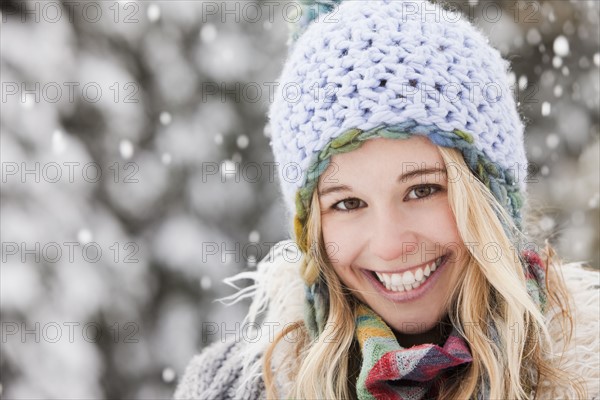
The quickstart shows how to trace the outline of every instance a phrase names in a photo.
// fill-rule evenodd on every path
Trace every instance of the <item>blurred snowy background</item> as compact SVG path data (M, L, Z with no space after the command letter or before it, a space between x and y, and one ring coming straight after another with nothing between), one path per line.
M1 289L2 330L0 392L3 398L169 398L188 360L210 341L221 338L211 329L234 330L243 313L243 307L226 308L212 299L233 293L220 280L255 264L274 243L288 235L273 173L266 116L271 90L281 68L286 49L286 19L295 18L294 10L279 2L143 1L59 2L3 1L1 33L1 155L2 167L1 222L2 248ZM599 172L600 168L599 115L600 100L599 5L598 1L465 1L454 2L489 35L492 43L512 62L514 86L527 127L526 144L537 182L529 185L532 201L544 214L530 232L549 236L564 258L599 264Z

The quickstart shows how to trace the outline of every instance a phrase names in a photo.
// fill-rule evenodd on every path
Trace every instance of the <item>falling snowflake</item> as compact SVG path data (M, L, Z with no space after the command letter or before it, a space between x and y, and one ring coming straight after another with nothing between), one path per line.
M53 132L52 137L52 149L55 154L59 154L63 153L66 147L66 144L63 132L57 129Z
M553 56L552 63L553 67L557 69L561 67L563 63L562 57L556 56L554 58Z
M258 231L254 230L249 233L249 237L248 238L249 242L255 243L259 242L260 238L260 234Z
M528 83L528 79L526 75L522 75L519 79L518 84L520 90L525 90L527 87Z
M160 123L163 125L167 125L171 123L172 121L172 117L170 113L165 111L161 113L159 117Z
M570 53L569 43L568 39L565 36L561 35L557 37L556 37L554 41L553 46L554 53L558 56L562 57L566 57Z
M563 93L563 89L561 85L556 85L553 90L554 96L558 98L559 97L561 97Z
M243 149L247 148L249 144L249 140L248 136L244 135L239 135L236 141L238 148Z
M77 235L78 241L82 244L86 244L91 242L93 238L92 234L89 230L84 228L79 231Z
M550 149L554 149L558 146L560 142L560 138L557 134L553 133L552 133L548 135L546 139L546 144Z
M237 165L234 161L230 160L223 160L221 163L220 172L221 170L221 176L223 180L229 180L234 178L237 174Z
M34 107L35 101L36 100L32 99L32 96L25 96L25 98L22 102L21 104L23 108L28 109L30 109Z
M159 20L161 15L161 11L158 5L154 4L150 4L147 9L147 16L149 21L151 22L155 22Z
M200 281L200 286L202 290L207 290L211 289L212 285L212 280L210 276L203 276Z
M206 23L201 29L200 34L200 38L203 43L210 43L214 41L216 39L217 35L217 31L216 27L212 24L210 23Z
M541 110L542 116L546 116L550 115L551 111L551 104L548 102L543 102Z
M174 381L176 376L176 374L174 370L172 368L168 367L162 370L162 380L166 383L170 383Z
M125 139L119 143L119 150L121 157L125 159L129 159L133 156L134 150L133 144L129 140Z
M551 217L549 216L545 216L540 219L539 224L540 229L544 231L549 231L554 228L555 224L555 220Z

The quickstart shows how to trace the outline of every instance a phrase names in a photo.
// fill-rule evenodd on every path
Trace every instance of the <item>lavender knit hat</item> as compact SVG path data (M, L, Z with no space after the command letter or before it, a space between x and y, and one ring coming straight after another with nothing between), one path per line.
M327 167L331 156L356 149L366 140L377 137L406 138L415 135L427 136L435 145L459 149L473 173L487 186L520 227L527 163L523 140L523 128L508 81L508 63L464 17L425 0L324 0L305 4L301 21L295 25L294 40L280 79L279 90L269 112L272 136L271 144L278 167L280 183L288 210L293 217L297 243L305 251L304 228L311 197L320 175Z

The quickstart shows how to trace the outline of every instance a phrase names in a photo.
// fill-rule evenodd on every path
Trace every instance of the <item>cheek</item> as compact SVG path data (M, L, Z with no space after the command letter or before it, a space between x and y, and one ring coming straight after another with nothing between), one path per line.
M349 229L338 223L330 222L323 222L322 229L325 248L330 261L336 268L343 268L349 265L354 257L353 252L360 248L357 236Z
M428 209L420 215L420 226L426 229L430 234L440 234L440 241L449 241L456 242L459 237L460 237L454 215L449 205L446 202L446 204L434 207Z
M434 202L433 201L430 207L424 207L421 213L421 217L428 220L430 222L435 222L435 225L439 226L442 225L446 227L448 225L455 225L453 213L446 199L444 198Z

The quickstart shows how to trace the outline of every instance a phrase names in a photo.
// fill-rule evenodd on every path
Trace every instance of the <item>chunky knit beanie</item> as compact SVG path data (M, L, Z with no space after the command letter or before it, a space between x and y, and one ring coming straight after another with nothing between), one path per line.
M278 167L280 183L288 210L293 217L296 238L301 249L306 250L303 233L311 197L320 175L327 167L332 155L353 150L372 137L405 138L414 135L426 136L434 145L459 149L471 171L485 184L513 218L516 226L520 227L522 199L526 188L524 172L527 166L523 140L523 128L508 81L508 64L481 33L460 15L424 0L323 0L304 5L301 21L295 25L292 45L280 79L279 91L269 112L272 136L271 144Z

